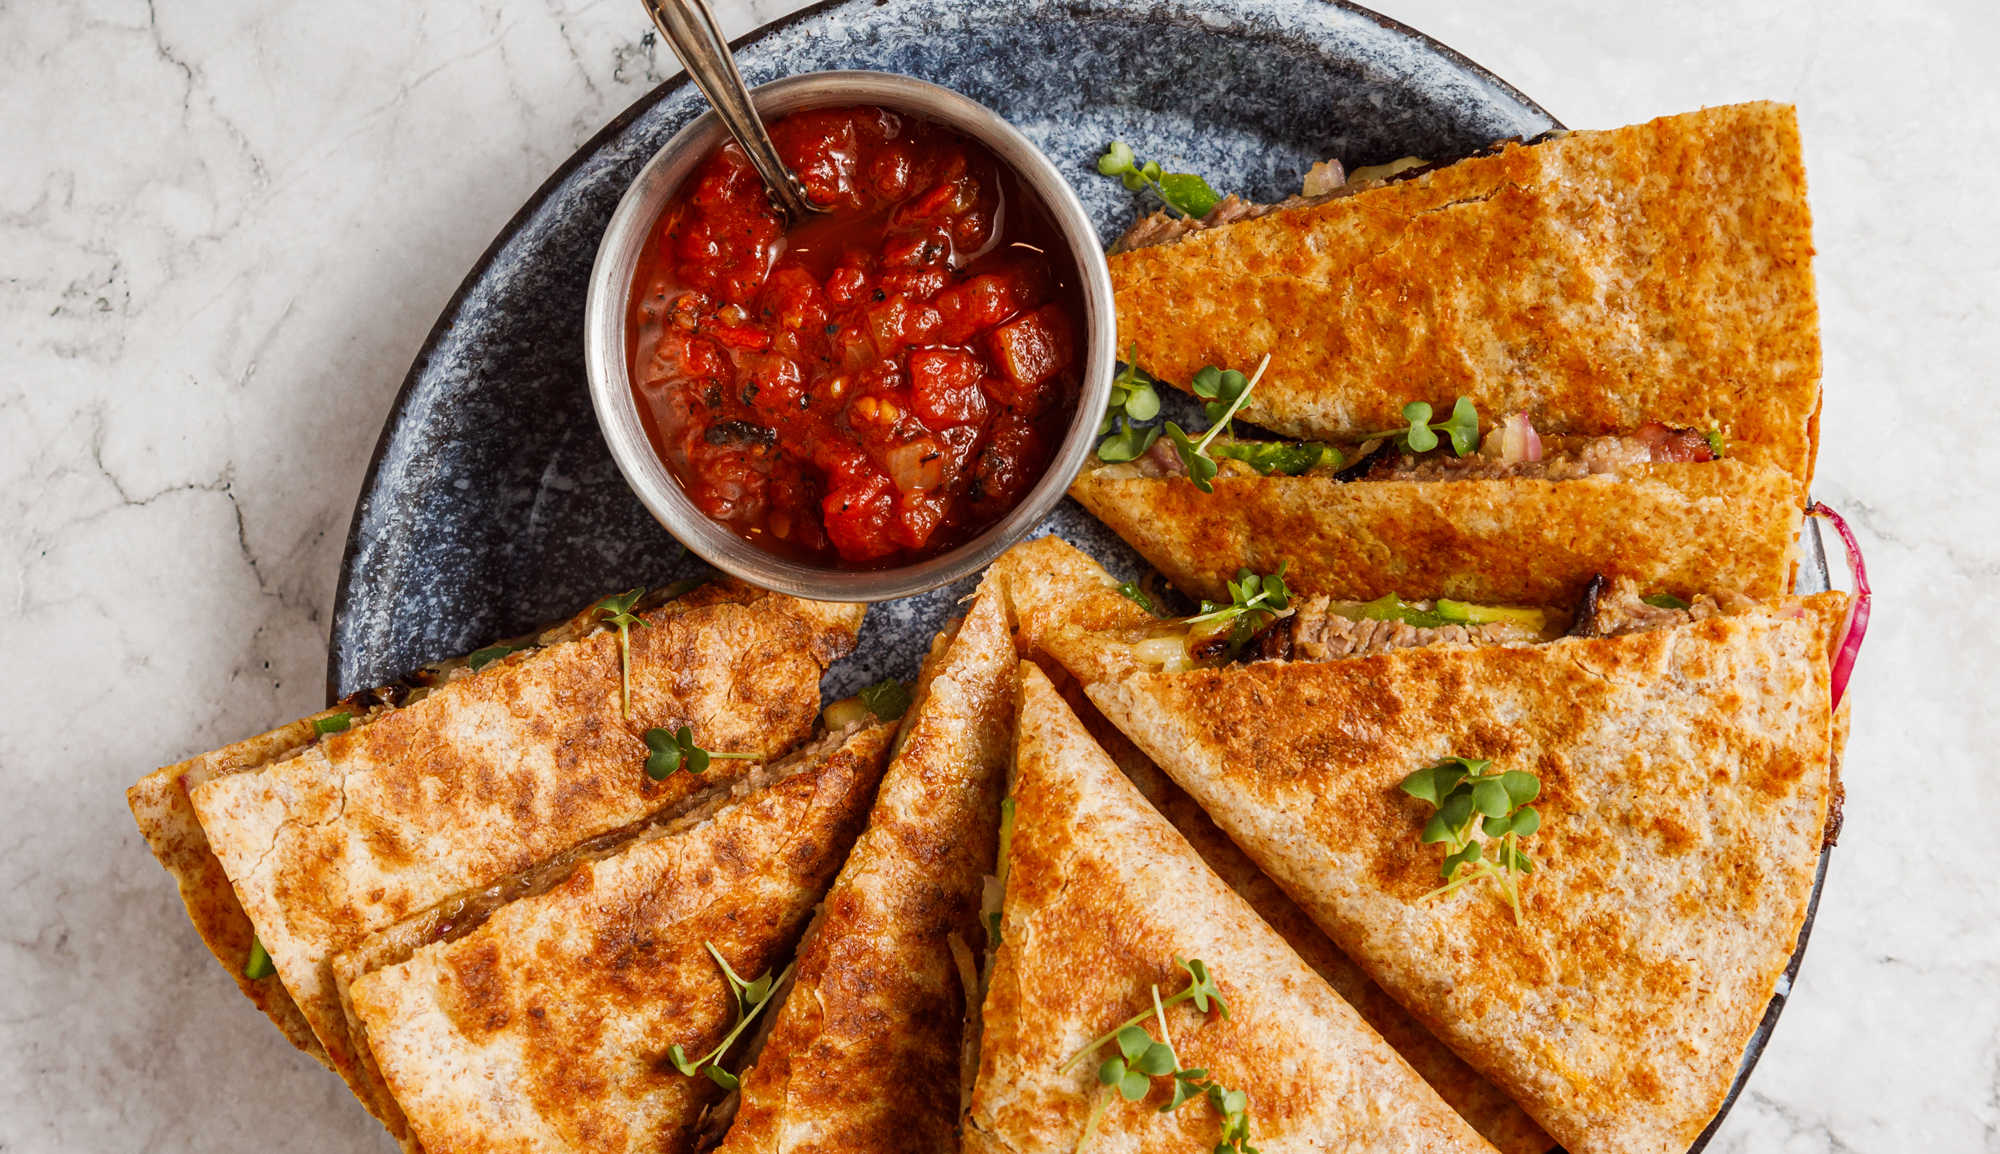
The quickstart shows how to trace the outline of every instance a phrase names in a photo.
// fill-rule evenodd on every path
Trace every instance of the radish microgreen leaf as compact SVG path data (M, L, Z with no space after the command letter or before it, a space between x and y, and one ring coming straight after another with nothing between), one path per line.
M1114 141L1097 163L1098 172L1107 176L1118 176L1129 191L1140 191L1150 185L1167 205L1191 219L1206 216L1221 198L1198 174L1166 173L1157 162L1139 163L1132 149L1123 141Z
M656 781L664 780L683 767L696 776L704 773L714 758L749 760L758 760L760 755L753 753L712 753L694 744L691 727L684 725L673 731L657 727L646 730L644 740L650 752L644 767L648 777Z
M1247 1093L1228 1089L1211 1079L1206 1068L1188 1068L1181 1065L1167 1025L1166 1006L1192 1000L1199 1012L1207 1013L1212 1004L1227 1020L1230 1011L1208 967L1202 960L1174 958L1176 965L1188 973L1188 986L1164 1001L1156 984L1150 988L1152 1007L1087 1045L1057 1071L1062 1074L1107 1044L1116 1042L1117 1052L1097 1067L1096 1079L1101 1087L1114 1090L1127 1101L1136 1102L1148 1095L1153 1077L1172 1077L1172 1098L1159 1112L1168 1114L1195 1097L1205 1098L1221 1119L1221 1135L1214 1154L1258 1154L1248 1143ZM1092 1140L1108 1099L1100 1091L1077 1150L1081 1154ZM1156 1042L1143 1026L1149 1019L1157 1023L1161 1037Z
M1213 424L1197 443L1174 422L1166 422L1165 429L1192 482L1203 493L1213 493L1212 480L1217 472L1217 463L1208 453L1208 446L1228 425L1264 374L1272 356L1266 353L1254 374L1247 378L1233 371L1224 372L1209 365L1197 373L1192 386L1198 395L1210 399L1204 408Z
M1518 924L1521 918L1518 875L1532 873L1535 867L1519 843L1539 830L1541 818L1531 803L1540 795L1541 783L1534 774L1519 770L1491 771L1491 760L1453 756L1435 765L1419 769L1403 779L1399 787L1409 795L1436 808L1418 835L1422 844L1443 844L1448 851L1440 868L1446 883L1420 900L1447 896L1477 878L1492 878L1508 902ZM1472 840L1475 823L1487 841Z
M717 1064L735 1041L771 1000L772 992L790 972L791 966L774 979L769 971L755 981L745 982L732 968L712 943L704 942L708 952L714 957L730 987L736 1006L736 1021L732 1029L711 1052L691 1061L679 1043L669 1048L669 1060L684 1075L704 1074L725 1090L736 1089L740 1080Z

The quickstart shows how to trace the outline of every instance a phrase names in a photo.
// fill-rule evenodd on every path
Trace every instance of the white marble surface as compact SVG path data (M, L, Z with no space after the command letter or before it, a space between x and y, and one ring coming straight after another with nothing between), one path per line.
M338 1082L288 1047L219 977L129 822L121 789L143 771L311 710L323 694L324 641L342 538L376 432L411 357L456 283L517 206L572 149L672 68L631 0L265 0L0 2L0 877L0 1152L393 1150ZM1876 621L1857 681L1845 832L1802 978L1770 1051L1715 1148L1728 1151L2000 1151L2000 898L1986 821L1999 809L2000 523L1987 496L1999 487L2000 243L2000 8L1990 0L1383 0L1379 7L1487 64L1574 126L1608 126L1739 98L1772 97L1799 103L1817 222L1827 372L1819 494L1854 517L1874 563ZM732 34L790 9L789 0L724 3Z

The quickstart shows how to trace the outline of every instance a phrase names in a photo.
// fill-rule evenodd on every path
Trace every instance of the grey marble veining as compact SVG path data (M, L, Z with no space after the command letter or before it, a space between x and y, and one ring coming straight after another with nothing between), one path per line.
M0 653L0 1151L392 1151L335 1079L289 1048L219 977L131 826L120 791L144 770L293 718L318 704L342 538L381 422L432 322L514 210L586 139L674 69L629 0L336 4L95 0L0 7ZM2000 12L1983 0L1697 0L1674 4L1577 0L1387 0L1377 6L1485 63L1572 126L1609 126L1728 100L1774 97L1799 103L1815 212L1827 364L1818 492L1856 520L1878 590L1875 624L1855 684L1844 837L1832 861L1811 949L1758 1074L1710 1149L1745 1152L2000 1150L2000 880L1985 866L2000 744L2000 517L1995 516L2000 223L1988 204L2000 164ZM724 21L739 34L790 6L725 4Z

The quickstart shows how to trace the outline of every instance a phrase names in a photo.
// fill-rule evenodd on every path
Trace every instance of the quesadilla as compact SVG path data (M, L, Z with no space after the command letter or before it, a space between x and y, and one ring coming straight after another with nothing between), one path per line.
M695 809L584 850L376 934L336 963L362 1041L407 1123L413 1146L433 1152L619 1150L692 1152L702 1111L723 1096L729 1043L773 992L773 982L863 824L894 734L893 725L857 721L784 759L710 789Z
M1632 433L1648 423L1720 434L1735 458L1780 469L1802 494L1811 481L1819 404L1820 348L1805 178L1794 109L1767 102L1713 108L1611 131L1564 133L1451 164L1413 169L1390 183L1358 181L1313 203L1206 228L1110 258L1122 350L1136 346L1139 366L1185 389L1204 366L1248 368L1270 354L1269 376L1244 404L1240 418L1287 436L1319 440L1404 426L1403 406L1421 400L1446 409L1461 395L1486 414L1529 413L1544 433L1586 436Z
M134 810L162 862L180 879L193 918L224 968L241 975L251 934L277 973L248 990L283 1028L297 1011L333 1067L385 1123L394 1112L370 1093L356 1062L328 967L333 955L403 917L675 805L697 788L685 773L654 782L645 773L648 729L690 727L693 741L708 750L772 758L808 736L818 712L818 682L825 665L852 648L863 607L806 602L719 580L661 605L640 601L629 636L630 680L621 675L620 637L593 609L542 635L434 670L436 685L360 695L340 710L149 776L130 792ZM718 761L712 777L742 772L737 761Z
M1248 465L1225 458L1208 494L1149 460L1084 468L1069 492L1179 587L1202 597L1221 599L1240 566L1271 573L1283 566L1300 592L1367 601L1393 593L1527 606L1577 600L1595 576L1622 577L1685 597L1702 590L1730 591L1757 598L1775 597L1791 586L1805 491L1779 468L1744 460L1649 463L1559 480L1504 476L1423 479L1414 464L1407 480L1342 480L1337 474L1259 475ZM1598 445L1631 438L1596 438Z
M1544 1154L1554 1143L1513 1101L1433 1037L1361 970L1216 826L1204 811L1095 708L1076 679L1040 648L1040 639L1053 629L1072 624L1097 629L1129 628L1151 622L1153 617L1116 591L1114 581L1095 562L1053 536L1019 544L998 559L988 576L1008 589L1021 650L1041 667L1097 744L1227 885L1234 890L1416 1070L1446 1102L1503 1154Z
M1209 647L1168 623L1104 633L1063 626L1044 639L1104 714L1167 772L1323 930L1437 1037L1503 1089L1572 1154L1679 1154L1715 1115L1799 936L1827 826L1835 729L1829 706L1829 653L1838 643L1848 599L1841 593L1677 607L1649 603L1616 583L1576 610L1568 635L1548 641L1518 622L1468 626L1347 618L1322 598L1281 608L1247 642ZM1499 790L1499 807L1447 815L1420 799L1426 778L1451 765L1536 779L1532 849L1455 824L1485 813L1511 823L1514 785Z
M800 955L791 990L740 1089L740 1100L721 1150L730 1153L948 1151L956 1148L968 996L966 969L985 938L980 926L983 881L994 869L1001 792L1011 756L1017 666L1000 593L983 587L963 621L935 642L868 824L838 876Z
M1004 840L1005 891L999 943L985 1000L979 1069L964 1128L964 1148L971 1154L1253 1147L1268 1154L1307 1150L1490 1151L1490 1147L1212 871L1099 750L1038 668L1024 662L1010 833ZM1180 995L1182 989L1206 991L1194 1001ZM1143 1039L1119 1029L1135 1023Z

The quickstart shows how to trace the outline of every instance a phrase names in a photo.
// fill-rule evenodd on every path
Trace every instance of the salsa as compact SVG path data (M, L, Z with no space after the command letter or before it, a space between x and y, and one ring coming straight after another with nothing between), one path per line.
M636 271L627 331L635 397L652 445L702 512L755 545L794 559L843 568L885 568L936 555L967 541L1015 507L1040 477L1071 424L1081 383L1082 290L1065 242L1043 204L983 146L947 128L882 108L855 107L801 111L770 123L770 134L816 204L833 208L786 230L754 169L733 141L702 161L656 222Z

